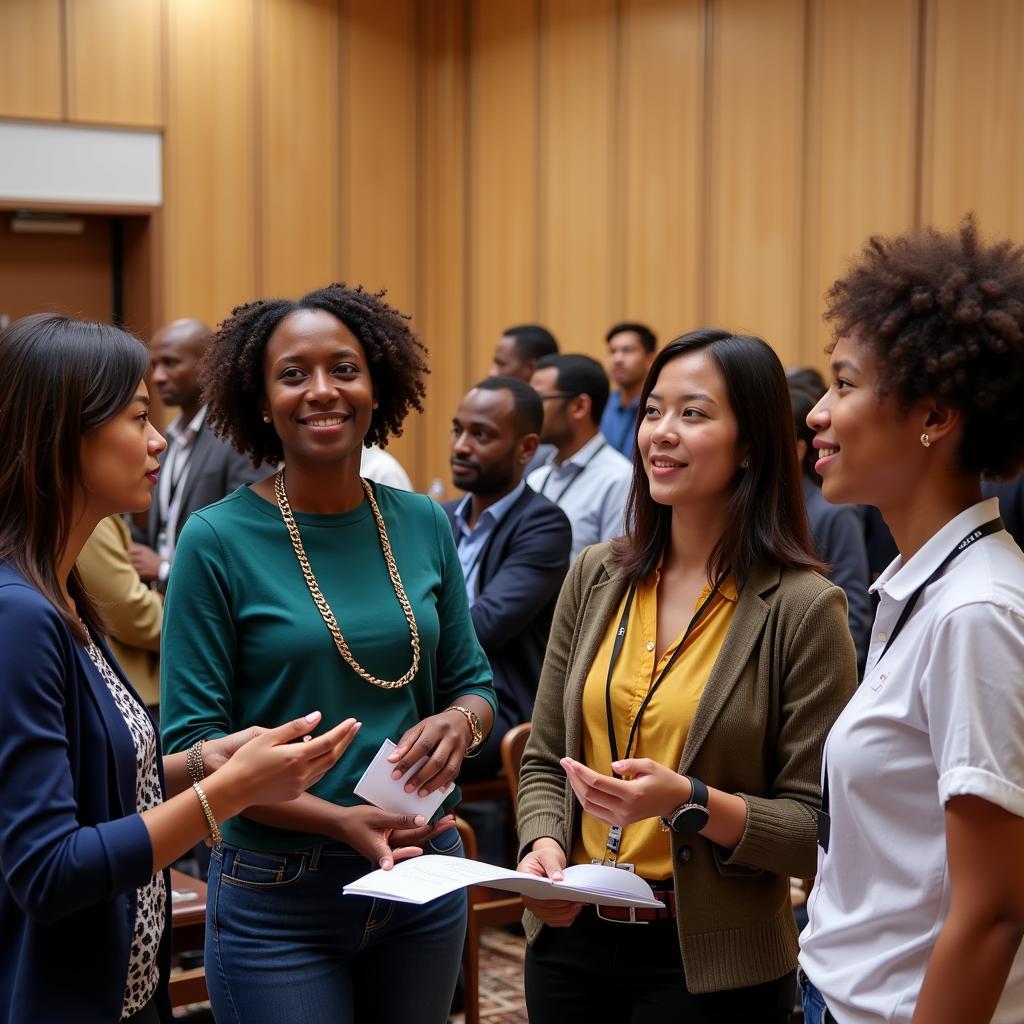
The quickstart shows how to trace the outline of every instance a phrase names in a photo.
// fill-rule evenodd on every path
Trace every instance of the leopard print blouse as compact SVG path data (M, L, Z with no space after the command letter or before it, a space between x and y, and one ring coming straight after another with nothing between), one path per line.
M125 1020L145 1007L156 991L159 981L157 954L164 928L167 896L163 873L159 871L143 886L136 891L136 913L121 1020ZM139 813L154 808L163 801L156 761L157 745L154 727L147 711L131 694L90 636L88 652L90 658L102 677L131 734L136 754L136 809Z

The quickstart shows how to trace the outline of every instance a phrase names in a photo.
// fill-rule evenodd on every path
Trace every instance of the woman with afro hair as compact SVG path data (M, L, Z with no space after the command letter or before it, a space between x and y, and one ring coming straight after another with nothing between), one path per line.
M362 448L399 434L407 412L421 407L426 352L401 315L375 294L334 284L294 301L260 301L238 308L216 333L204 372L210 425L258 464L280 467L274 474L191 516L180 537L167 597L162 682L163 729L168 748L178 750L314 700L328 722L341 707L363 724L347 760L297 801L252 807L223 827L224 842L213 850L209 883L206 964L212 1006L219 1022L443 1022L451 1005L465 929L465 895L461 892L421 907L342 895L343 886L368 871L423 852L462 855L453 816L390 815L358 800L353 787L386 738L398 742L390 759L397 779L421 762L404 787L423 796L445 789L445 811L458 799L453 783L463 759L488 733L495 709L490 670L474 633L455 545L443 511L429 498L364 481L359 473Z
M1003 527L996 498L982 499L981 477L1010 477L1024 465L1024 252L1008 242L985 245L970 217L957 233L926 232L868 242L860 260L829 291L827 316L835 325L830 389L809 415L826 500L878 506L900 551L873 586L879 598L863 683L832 729L825 745L817 875L800 953L806 1022L910 1024L1020 1024L1024 1019L1024 958L1019 951L1024 914L1024 556Z

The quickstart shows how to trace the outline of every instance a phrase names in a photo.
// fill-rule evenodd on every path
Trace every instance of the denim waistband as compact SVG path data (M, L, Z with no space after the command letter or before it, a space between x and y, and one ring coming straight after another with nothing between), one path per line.
M256 850L227 843L222 844L225 852L232 854L241 850L247 854L279 860L282 866L296 864L305 861L310 869L314 870L322 859L339 857L365 859L357 850L347 844L335 841L322 843L296 850Z
M222 844L224 850L232 854L236 851L243 850L249 855L260 856L280 861L281 867L299 864L305 861L308 869L314 872L322 860L337 858L357 859L369 865L370 863L365 856L348 844L338 841L329 841L300 849L288 851L262 850L253 850L228 843ZM449 853L462 841L458 831L454 827L426 842L424 853Z

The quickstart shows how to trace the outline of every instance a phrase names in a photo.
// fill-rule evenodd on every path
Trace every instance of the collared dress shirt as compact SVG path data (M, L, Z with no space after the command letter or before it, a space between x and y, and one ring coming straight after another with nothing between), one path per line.
M157 552L161 558L169 562L173 559L181 502L195 440L205 421L207 407L203 406L187 425L183 425L180 416L168 425L165 432L168 442L167 451L162 461L157 490L157 507L160 517L160 530L158 535Z
M830 732L825 748L831 823L828 853L818 850L817 881L808 903L809 923L801 935L800 964L840 1024L910 1024L931 953L950 908L950 881L946 850L945 805L953 796L972 795L1024 817L1024 556L1005 530L972 543L928 586L885 656L881 654L908 600L967 534L998 516L998 499L987 499L965 510L940 529L905 565L898 556L872 587L880 599L872 632L864 680ZM1019 1024L1024 1018L1024 947L1017 954L993 1020L997 1024Z
M615 392L610 396L603 413L601 423L601 431L611 445L628 459L632 458L637 432L637 419L640 402L639 394L630 404L623 404L621 392Z
M469 528L468 519L472 495L467 494L455 510L457 550L465 579L467 595L471 608L477 596L480 564L485 546L504 516L523 492L527 484L522 479L518 486L481 513L474 528Z
M573 536L571 559L575 559L585 547L616 537L623 533L625 507L632 479L632 465L623 455L612 447L599 431L594 437L560 465L552 457L546 465L532 472L526 481L530 487L563 509L571 524Z

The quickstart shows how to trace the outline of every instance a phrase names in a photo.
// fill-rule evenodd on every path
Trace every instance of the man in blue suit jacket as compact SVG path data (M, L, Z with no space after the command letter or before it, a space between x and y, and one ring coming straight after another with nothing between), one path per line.
M445 503L458 547L477 635L491 663L499 708L493 729L479 756L465 761L460 777L464 782L495 776L500 768L500 739L510 727L530 719L555 603L570 561L571 527L562 510L527 487L522 474L536 451L544 412L539 395L522 380L506 377L490 377L467 392L453 419L451 462L454 485L469 493L463 499Z

